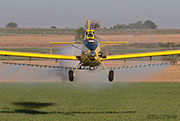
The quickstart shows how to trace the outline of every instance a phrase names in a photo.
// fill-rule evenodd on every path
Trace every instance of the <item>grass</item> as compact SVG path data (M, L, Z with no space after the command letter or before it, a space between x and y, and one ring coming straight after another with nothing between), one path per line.
M180 104L180 94L179 96L180 88L180 83L120 83L104 84L97 86L90 86L90 84L85 84L57 83L1 83L0 86L0 120L7 121L30 121L34 120L43 121L105 121L144 121L165 120L169 121L180 120L180 108L179 110Z
M49 34L64 35L74 35L75 33L75 29L53 29L37 28L14 28L16 29L8 28L0 28L0 33L1 35L16 34L40 34L44 35Z

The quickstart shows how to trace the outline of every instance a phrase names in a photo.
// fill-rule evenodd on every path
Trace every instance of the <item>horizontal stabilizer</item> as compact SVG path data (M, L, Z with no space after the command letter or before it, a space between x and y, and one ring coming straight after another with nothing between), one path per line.
M122 42L99 42L99 44L128 44L128 42L124 42L126 41Z
M50 42L50 44L82 44L82 42Z

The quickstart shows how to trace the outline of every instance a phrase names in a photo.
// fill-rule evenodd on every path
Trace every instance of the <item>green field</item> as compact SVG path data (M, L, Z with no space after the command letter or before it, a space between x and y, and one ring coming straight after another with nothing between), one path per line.
M180 120L180 83L105 83L83 84L77 83L73 84L69 83L0 83L0 120L3 121L163 121L161 120L171 121Z
M76 30L77 29L54 29L38 28L0 28L0 35L4 35L2 36L8 35L9 37L9 35L24 34L40 34L45 35L49 34L64 35L74 35Z

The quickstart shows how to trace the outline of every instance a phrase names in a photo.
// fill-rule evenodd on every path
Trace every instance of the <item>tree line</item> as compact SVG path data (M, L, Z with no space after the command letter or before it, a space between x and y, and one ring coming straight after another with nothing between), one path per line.
M135 23L130 23L129 25L123 24L118 24L110 28L113 29L157 29L158 26L153 22L150 20L148 20L144 22L142 21L138 21Z
M129 25L123 24L119 24L115 25L112 27L110 28L113 29L157 29L158 27L155 23L150 20L148 20L144 22L142 21L138 21L134 23L130 23ZM91 28L96 30L97 29L101 28L101 26L99 22L94 20L93 20L91 24ZM11 22L7 24L6 27L9 28L17 28L18 26L18 24L14 22ZM56 26L53 26L50 28L55 29L56 29ZM87 22L84 27L87 29Z

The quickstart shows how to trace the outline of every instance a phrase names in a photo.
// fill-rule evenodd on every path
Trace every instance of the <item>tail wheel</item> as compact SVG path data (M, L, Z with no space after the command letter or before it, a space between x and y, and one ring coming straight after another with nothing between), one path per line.
M114 79L114 72L115 71L111 70L110 69L108 78L111 83Z
M73 72L72 70L69 70L69 81L72 81L70 82L74 81L74 77Z

